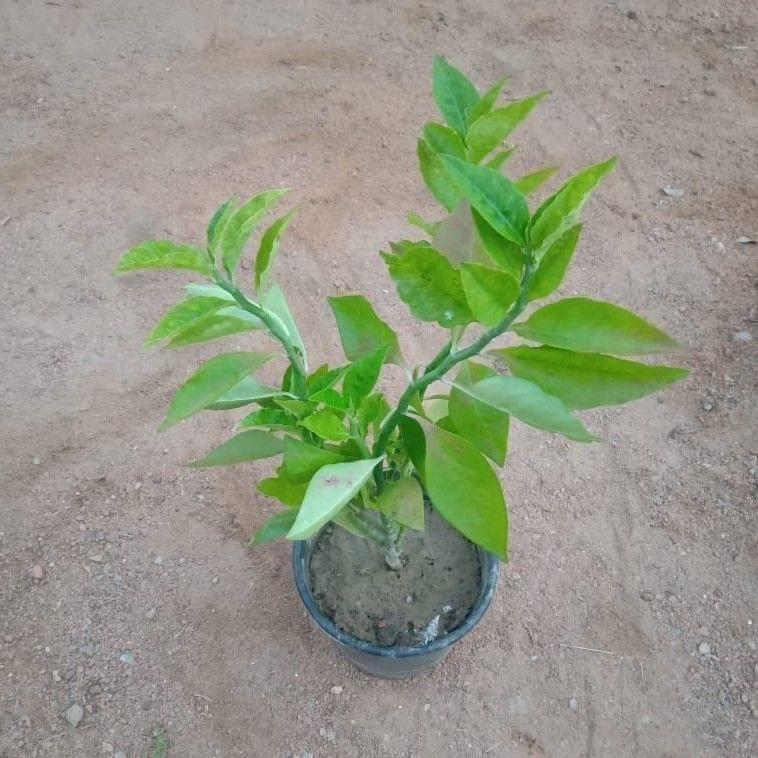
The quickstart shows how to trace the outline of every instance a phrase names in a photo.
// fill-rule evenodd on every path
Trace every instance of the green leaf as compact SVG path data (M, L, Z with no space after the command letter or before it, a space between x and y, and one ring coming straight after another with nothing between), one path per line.
M614 170L618 160L614 157L606 161L589 167L570 179L535 212L529 228L529 237L532 248L536 251L548 246L569 228L577 223L582 209L591 194L605 176Z
M392 363L402 364L402 358L396 333L377 315L369 301L361 295L351 295L338 297L329 297L328 301L336 320L344 352L349 360L354 361L381 348L387 351L387 360Z
M257 430L250 430L239 434L216 448L204 458L188 464L192 467L203 468L224 465L231 465L275 456L283 452L283 444L281 440L269 432Z
M340 416L332 410L326 409L322 409L316 411L302 420L301 425L323 439L329 441L342 442L350 436Z
M249 546L264 544L285 537L287 533L292 527L297 517L297 510L290 509L278 513L266 521L264 525L255 534L250 540Z
M371 459L325 465L316 472L309 483L303 502L298 512L297 519L287 535L289 540L303 540L313 535L325 524L339 513L358 492L371 475L373 470L383 459L379 457Z
M430 238L434 236L436 232L440 222L432 222L426 221L419 215L413 212L409 212L406 217L409 224L418 228L425 232Z
M236 302L233 296L228 292L218 285L214 284L205 284L191 283L184 286L185 290L190 297L212 297L224 300L229 304L235 304Z
M397 480L389 482L378 497L375 504L376 509L403 525L409 528L419 531L424 531L424 500L422 490L417 480L412 477L403 477Z
M274 207L289 190L285 189L265 191L255 196L245 203L228 221L224 228L220 243L223 265L225 270L229 276L233 277L246 245L260 220L267 211Z
M440 159L467 200L500 235L520 245L524 245L526 228L529 218L529 212L525 199L512 182L495 170L480 166L474 166L451 156L440 156Z
M295 211L291 211L277 219L263 234L255 261L254 284L256 291L265 285L282 237L291 221Z
M463 142L456 132L452 128L436 123L430 122L424 125L422 132L422 138L431 149L437 154L441 154L452 155L465 160L467 156L466 148Z
M468 304L477 321L486 327L490 327L500 322L518 297L519 291L519 283L507 273L475 263L463 263L460 271L461 279Z
M472 322L472 315L467 303L461 282L460 274L440 252L429 246L416 243L409 243L401 247L403 253L399 255L382 254L388 265L390 275L396 284L399 296L409 307L416 317L425 321L435 321L445 328Z
M302 503L309 480L298 482L294 482L280 473L278 476L260 480L257 486L258 491L265 495L276 499L288 506L292 508L298 508Z
M433 72L433 94L440 112L447 122L461 137L465 138L468 126L469 115L481 100L476 88L465 75L442 58L438 56L434 59Z
M205 408L209 410L229 410L248 405L254 402L279 396L283 394L282 390L262 384L252 377L247 376Z
M347 366L343 366L332 369L329 369L328 364L323 364L309 375L306 380L306 388L309 396L319 392L324 389L331 388L344 376Z
M521 346L492 351L492 354L504 361L512 374L537 384L546 392L562 400L568 408L582 409L623 404L650 394L687 376L689 372L685 369L675 367L650 365L592 353L580 353L548 347L533 348Z
M349 410L350 404L348 400L340 393L330 386L313 393L309 397L310 401L323 404L329 407L342 412Z
M457 186L451 178L440 157L423 139L419 139L417 145L417 152L420 170L425 183L432 194L448 211L452 211L461 201L463 197Z
M529 195L535 191L547 181L558 171L558 167L549 166L527 174L523 176L515 183L517 188L525 195Z
M448 404L449 418L456 432L477 447L481 452L500 466L504 465L507 448L509 428L509 415L477 400L469 394L462 391L460 387L467 388L479 381L489 377L497 376L496 372L488 367L468 360L463 365L450 392Z
M243 418L239 423L239 428L260 427L264 427L270 430L294 431L296 422L284 411L276 408L262 408L252 412Z
M504 150L498 152L484 164L487 167L499 171L507 160L515 153L516 147Z
M390 408L384 396L380 393L375 393L364 399L357 410L356 417L361 431L365 435L370 427L373 425L375 436L378 432L379 426L383 420L390 412Z
M146 339L144 345L151 346L171 337L178 333L198 319L214 312L229 305L229 302L220 298L219 297L190 297L169 309Z
M474 163L478 163L487 155L501 144L515 128L525 120L537 104L549 93L541 92L534 96L496 109L479 117L470 126L466 140L469 150L470 160Z
M489 113L493 108L502 91L502 90L509 77L503 77L492 86L480 99L469 115L469 123L475 123L480 117Z
M379 378L382 366L385 360L386 348L383 347L376 351L368 354L351 364L346 371L343 383L343 394L349 400L352 407L357 409L366 397L370 394Z
M516 279L520 280L523 268L523 262L524 258L521 247L517 244L502 236L476 211L472 209L472 217L479 237L485 250L493 262L506 272Z
M315 473L324 466L338 463L344 460L339 454L290 437L285 437L283 441L284 445L284 458L280 473L291 481L296 483L310 480Z
M306 350L295 321L280 287L276 284L272 284L261 297L261 304L269 311L279 318L285 328L290 340L302 356L305 362L306 356Z
M174 334L169 343L170 347L175 348L200 343L243 332L261 329L264 325L260 320L240 308L224 303L224 308L196 320Z
M529 292L529 301L546 297L556 290L561 285L581 235L582 225L578 224L567 230L548 247L541 259L533 278Z
M560 300L535 311L527 321L514 325L513 330L524 338L552 346L580 352L592 352L625 355L637 355L676 351L681 347L671 337L638 316L618 306L602 301L579 297Z
M179 244L165 241L146 241L126 252L119 263L116 272L121 273L141 269L181 269L192 270L205 275L211 275L211 269L206 252L189 245Z
M504 497L499 480L486 460L470 442L422 419L417 422L422 428L425 441L425 455L423 469L420 473L434 508L454 527L470 540L505 560L507 554L508 532L508 519Z
M486 405L509 414L534 427L563 435L571 439L582 442L596 442L596 438L587 431L579 420L573 417L563 402L557 398L544 392L539 386L527 380L513 377L496 375L482 379L468 386L456 385L461 392Z
M203 364L197 371L176 393L169 408L166 418L159 428L163 430L207 407L242 380L246 376L262 366L274 356L270 353L244 352L235 352L218 355Z
M236 198L231 198L221 205L214 214L207 228L207 248L213 261L217 260L216 253L225 227L229 220L235 212Z

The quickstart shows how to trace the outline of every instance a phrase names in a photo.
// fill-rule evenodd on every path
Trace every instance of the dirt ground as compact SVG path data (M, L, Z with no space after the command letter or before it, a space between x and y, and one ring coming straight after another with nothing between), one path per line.
M755 477L758 471L754 385L756 246L738 240L758 237L757 139L758 6L749 0L334 2L0 0L0 255L3 262L0 395L0 756L146 756L160 726L172 756L755 756L758 688ZM185 277L169 273L115 280L110 273L126 247L153 236L201 242L209 215L228 195L284 185L295 189L300 211L278 267L312 355L341 359L326 294L370 292L381 315L404 332L404 351L422 362L442 335L418 325L399 304L377 253L389 241L411 233L404 212L437 213L416 171L415 140L422 123L433 116L429 70L434 52L447 54L482 86L510 73L512 97L548 88L554 93L520 138L514 172L558 161L568 173L617 152L622 165L587 208L587 230L565 292L601 297L641 311L689 345L690 378L682 385L627 408L586 413L587 424L607 442L587 448L514 425L505 482L511 512L511 557L489 616L436 671L414 681L388 682L363 676L342 660L306 618L292 584L287 544L249 551L245 539L276 507L252 489L267 465L197 472L181 465L226 438L231 419L210 413L157 436L156 431L173 390L217 346L147 353L139 348L148 328L179 295ZM73 704L84 709L75 729L63 716ZM390 375L385 385L395 393L401 376ZM683 197L666 196L663 187L681 188Z

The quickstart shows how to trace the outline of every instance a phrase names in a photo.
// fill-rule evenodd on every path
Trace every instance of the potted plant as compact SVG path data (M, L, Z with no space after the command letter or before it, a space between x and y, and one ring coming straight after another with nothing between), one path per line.
M162 430L203 411L242 411L237 434L191 466L208 467L282 456L276 475L258 482L258 490L286 506L253 535L252 545L282 538L292 540L296 584L310 615L350 658L365 670L384 676L405 676L428 668L477 623L489 605L508 546L508 515L500 482L492 466L504 466L511 419L584 443L597 441L573 411L625 403L658 390L688 374L684 369L637 362L625 357L677 350L678 344L659 329L618 305L579 296L537 304L559 288L581 236L581 210L594 189L615 168L615 158L590 166L569 179L535 209L527 200L557 169L544 167L512 181L501 170L513 151L502 144L546 94L500 105L502 79L482 95L461 72L439 57L433 69L433 94L445 123L426 123L417 146L422 179L447 213L440 221L428 222L411 213L408 219L426 238L398 241L382 254L399 295L417 318L440 325L445 335L438 353L424 364L414 365L402 355L399 337L360 294L329 298L347 361L335 367L311 364L293 316L272 271L279 244L292 218L292 211L278 217L261 235L250 277L239 271L246 247L265 214L279 204L286 190L266 190L241 205L234 197L221 206L210 221L205 248L168 241L148 241L126 252L117 270L180 268L202 275L204 282L187 285L186 298L167 312L146 340L177 347L256 332L265 349L225 351L204 363L175 394ZM386 364L396 364L408 373L404 391L393 401L380 390L380 376ZM283 362L282 381L272 386L255 377L268 362Z

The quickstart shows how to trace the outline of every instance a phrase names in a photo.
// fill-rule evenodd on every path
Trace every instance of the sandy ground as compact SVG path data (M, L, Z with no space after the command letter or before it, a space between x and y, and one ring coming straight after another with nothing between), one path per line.
M755 247L737 240L758 235L756 50L758 9L750 0L455 2L194 2L0 0L0 254L3 261L0 394L0 756L146 756L161 724L175 756L749 756L756 750L756 519L752 494L758 468L751 364L755 356ZM351 669L310 625L294 593L286 544L250 552L245 539L276 508L252 489L266 465L200 472L181 466L226 436L229 419L208 415L156 436L171 392L213 348L147 354L139 348L147 329L179 295L184 276L169 274L115 280L110 273L123 249L150 236L202 241L206 219L226 196L284 184L294 188L300 211L278 267L312 353L339 361L339 340L324 300L327 293L371 292L381 315L405 332L404 351L421 362L441 336L420 326L399 305L376 251L407 233L405 211L436 212L417 174L413 149L421 124L433 116L429 80L432 54L444 52L483 85L508 72L513 97L548 88L554 92L522 137L514 171L558 161L567 173L617 151L622 166L587 209L588 229L565 292L602 297L639 310L689 344L692 375L683 385L628 408L587 414L587 422L607 443L587 448L514 427L505 479L512 519L512 556L489 617L435 672L411 682L376 681ZM79 727L70 727L62 714L75 703L85 710ZM663 195L666 185L684 189L681 199Z

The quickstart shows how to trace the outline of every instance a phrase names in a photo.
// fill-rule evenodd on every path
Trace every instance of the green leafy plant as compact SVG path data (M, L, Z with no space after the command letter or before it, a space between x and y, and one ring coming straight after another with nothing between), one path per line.
M292 211L277 218L261 235L251 274L242 276L239 264L263 217L279 203L287 190L268 190L241 204L233 197L217 210L208 226L206 248L166 241L148 241L126 252L117 271L178 267L201 275L205 281L187 286L187 298L169 310L147 338L147 345L184 346L252 332L259 333L268 346L265 350L224 352L203 364L176 393L161 428L167 428L201 411L245 410L237 434L191 466L208 467L282 456L276 475L258 482L260 493L280 500L287 508L270 519L250 541L256 545L280 538L307 540L329 521L381 545L391 568L400 569L403 531L424 528L424 493L439 513L468 539L505 559L508 541L507 508L495 467L505 465L511 419L584 443L597 441L573 412L632 401L687 376L685 369L637 362L618 356L651 355L678 349L676 342L648 322L617 305L577 296L532 308L534 301L550 296L560 287L582 234L581 212L590 195L617 164L614 157L579 171L533 210L527 198L554 175L555 167L543 167L514 180L501 173L514 148L503 144L547 93L498 106L504 79L482 94L459 70L437 57L433 74L433 94L445 122L424 125L417 152L422 178L447 215L432 223L410 213L409 222L424 231L425 239L395 241L382 255L401 299L418 319L439 324L447 334L440 351L424 365L409 366L397 335L361 294L329 298L347 360L341 366L309 368L305 347L283 292L272 273L281 239L292 219ZM406 368L409 382L394 403L378 387L383 367L390 362ZM272 387L254 376L265 363L285 359L282 382ZM507 334L511 344L496 345ZM443 389L426 396L434 384Z

